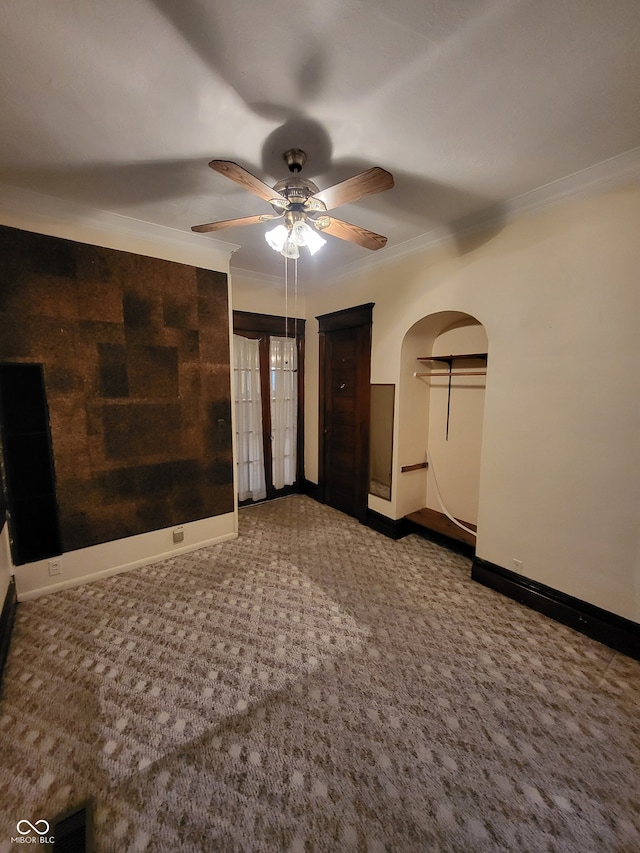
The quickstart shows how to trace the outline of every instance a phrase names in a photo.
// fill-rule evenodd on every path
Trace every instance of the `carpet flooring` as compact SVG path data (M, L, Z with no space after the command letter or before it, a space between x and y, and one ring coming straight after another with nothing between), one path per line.
M640 849L640 664L471 581L469 560L414 535L395 542L304 496L294 496L241 509L239 539L19 605L0 698L0 852L15 850L16 822L49 820L89 799L92 804L96 853L268 853L343 852L393 853L637 853Z

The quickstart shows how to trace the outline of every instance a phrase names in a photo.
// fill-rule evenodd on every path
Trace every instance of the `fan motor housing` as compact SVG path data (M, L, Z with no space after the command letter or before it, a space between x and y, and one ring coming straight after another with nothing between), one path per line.
M290 209L294 209L294 205L303 205L313 195L319 192L318 188L312 181L298 177L284 179L278 182L274 187L275 191L286 198L290 205Z

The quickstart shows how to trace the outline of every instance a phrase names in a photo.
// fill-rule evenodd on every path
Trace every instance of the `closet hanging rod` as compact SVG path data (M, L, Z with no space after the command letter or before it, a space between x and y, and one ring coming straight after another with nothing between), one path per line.
M414 372L413 376L417 378L426 377L444 378L462 376L486 376L488 371L448 371L446 372Z
M461 354L444 356L417 357L417 360L422 361L435 361L446 362L448 363L455 360L474 360L472 359L488 360L488 353L469 353L465 354Z

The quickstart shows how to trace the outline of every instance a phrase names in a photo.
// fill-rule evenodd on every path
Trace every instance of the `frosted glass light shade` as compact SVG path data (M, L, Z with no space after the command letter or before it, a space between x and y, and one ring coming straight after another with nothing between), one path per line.
M286 239L282 248L281 253L284 257L292 259L296 259L300 256L298 245L291 235L288 235Z
M270 247L279 252L287 258L299 258L299 246L306 246L313 256L326 242L321 236L304 221L300 220L294 223L290 231L282 224L265 233L265 238Z
M288 229L283 225L279 225L271 230L266 232L265 238L270 247L276 251L282 252L283 248L288 237Z
M326 242L321 236L304 221L299 221L294 224L292 230L292 239L300 246L306 246L309 250L311 255L315 254Z

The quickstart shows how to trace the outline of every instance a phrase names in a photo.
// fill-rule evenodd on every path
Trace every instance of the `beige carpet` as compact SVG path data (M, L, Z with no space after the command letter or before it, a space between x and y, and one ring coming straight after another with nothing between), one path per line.
M413 535L396 543L307 498L296 496L240 510L240 539L122 575L19 605L0 703L0 851L23 849L10 842L19 820L47 820L90 797L94 804L97 852L104 853L243 851L250 853L354 851L420 853L517 851L521 853L633 853L640 850L640 664L470 581L470 561Z

